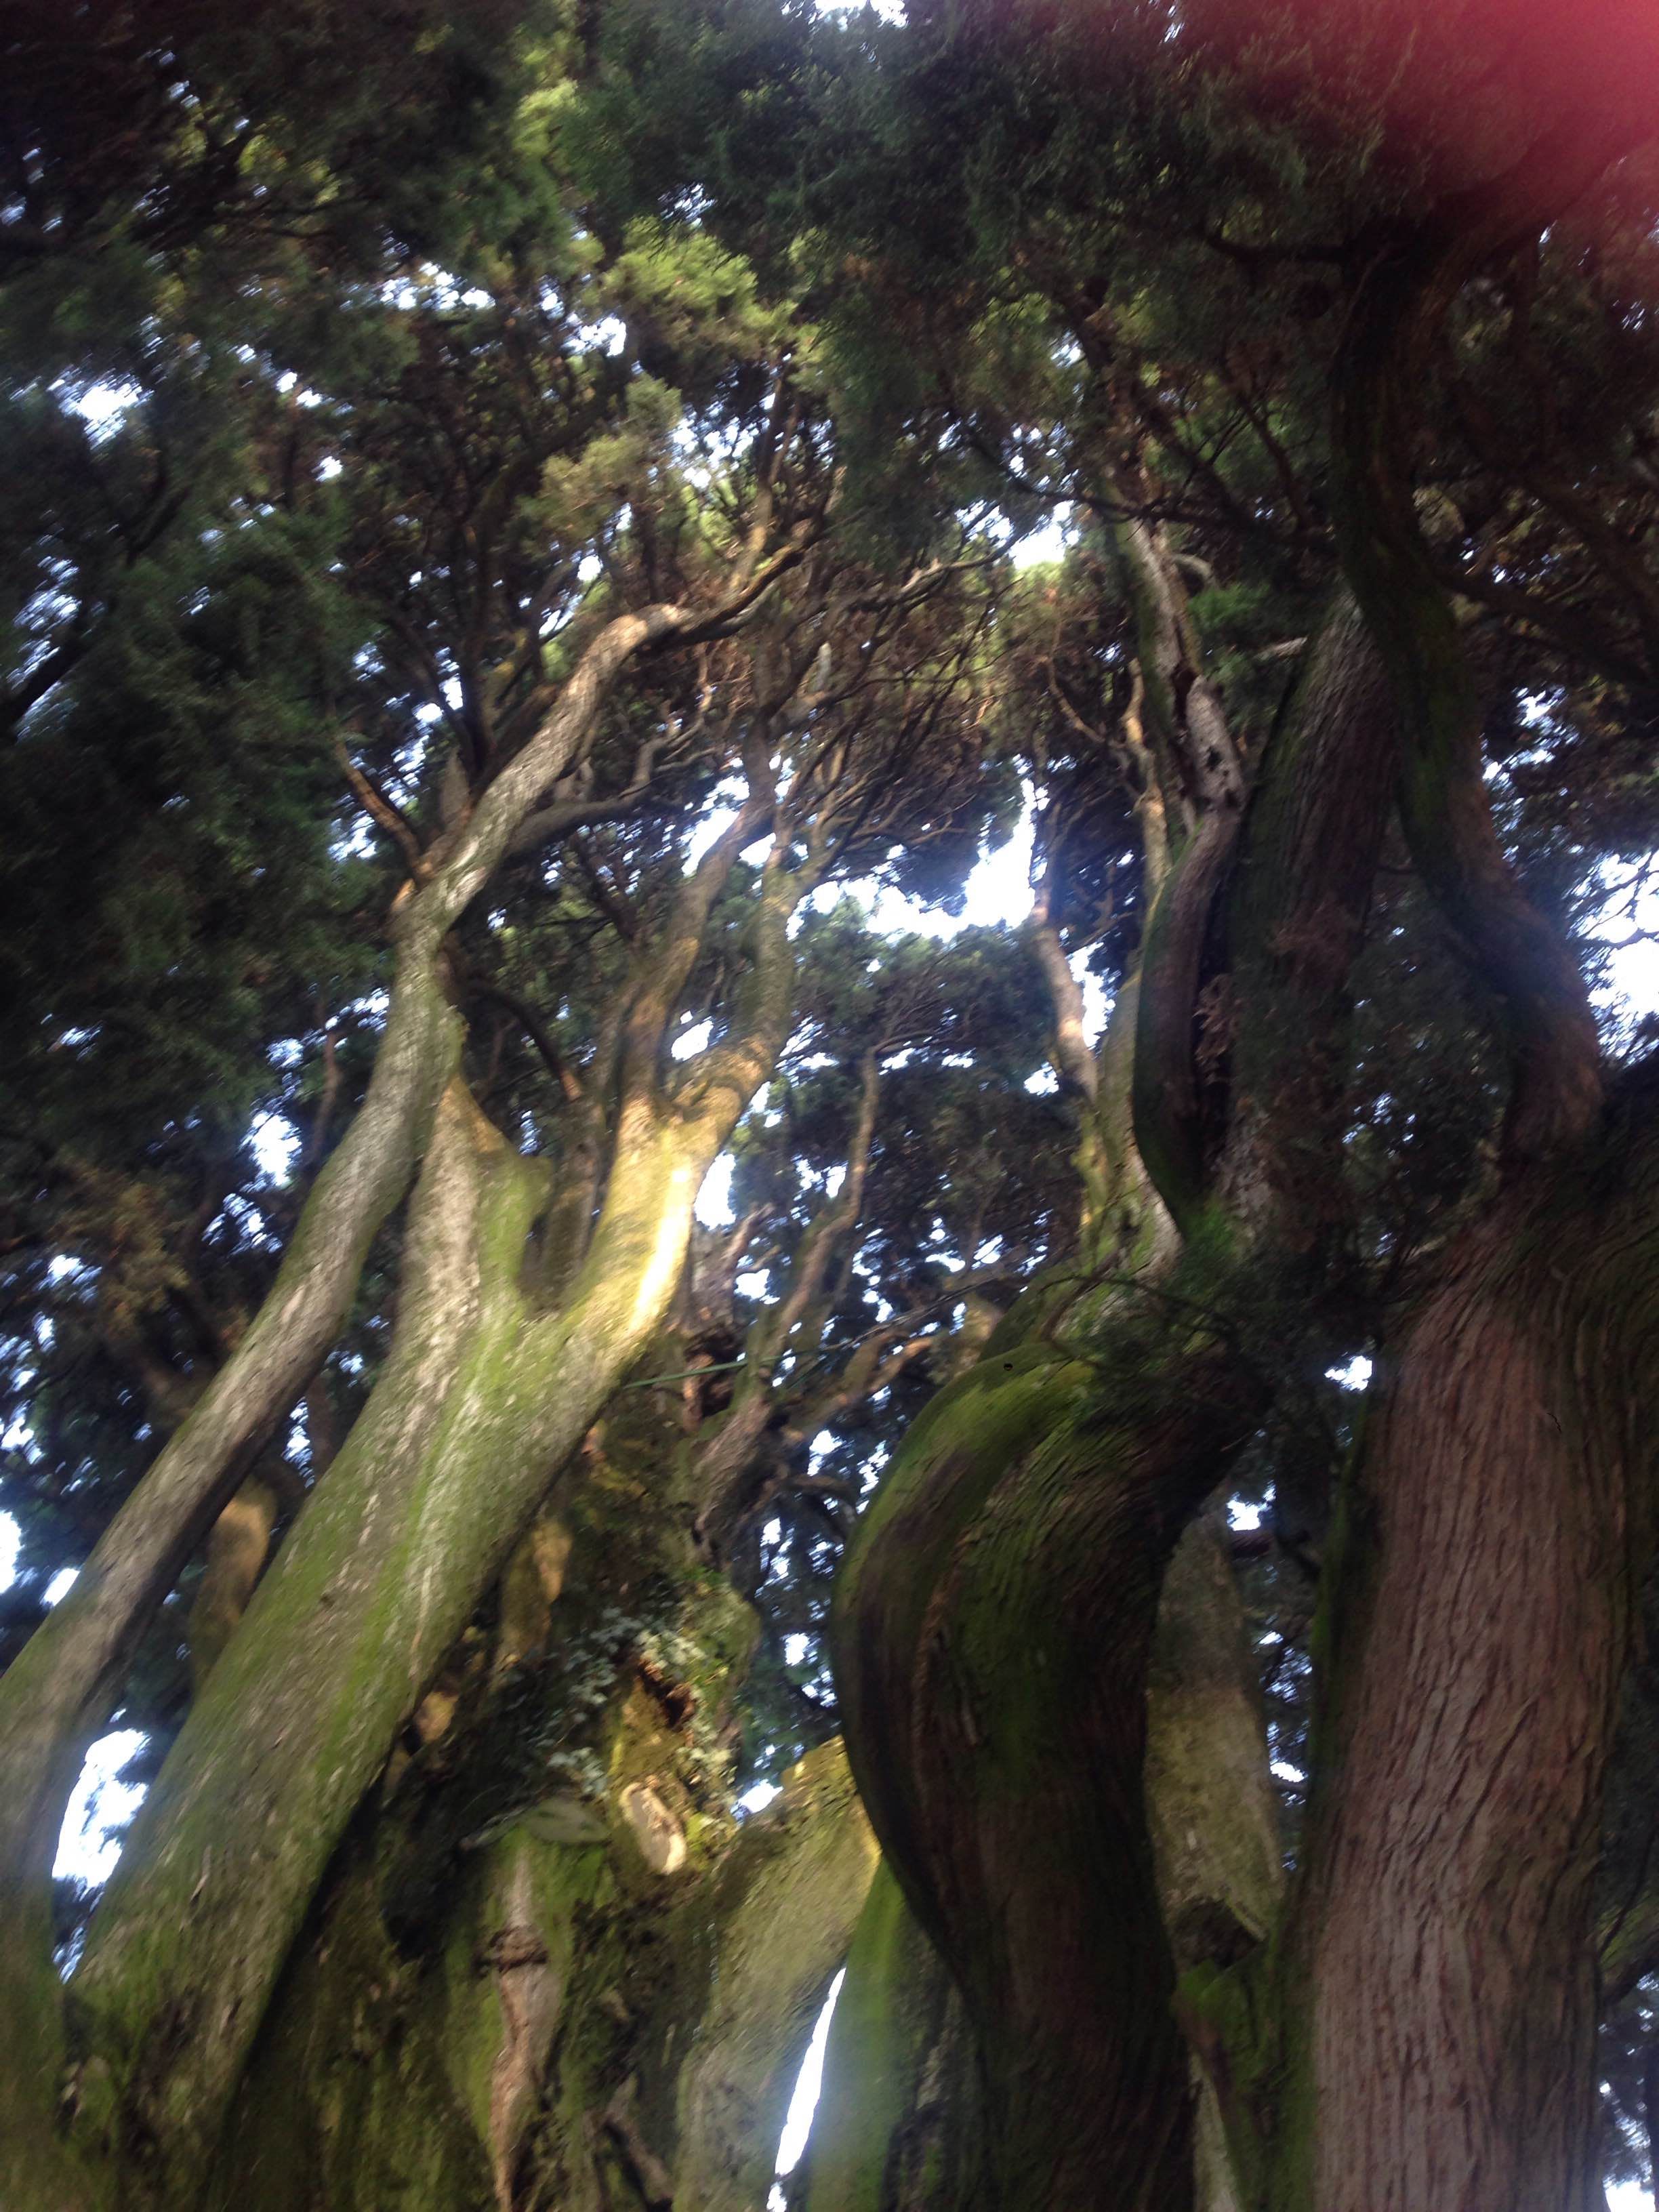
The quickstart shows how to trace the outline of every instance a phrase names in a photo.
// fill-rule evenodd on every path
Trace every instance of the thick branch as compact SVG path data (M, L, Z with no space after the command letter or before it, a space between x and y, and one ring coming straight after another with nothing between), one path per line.
M1464 279L1493 251L1539 222L1538 189L1559 193L1561 149L1551 144L1478 199L1444 212L1440 221L1382 248L1353 299L1333 376L1333 436L1337 520L1345 568L1395 685L1401 717L1402 817L1414 860L1501 1012L1513 1078L1504 1143L1512 1160L1548 1151L1583 1135L1601 1108L1603 1086L1595 1026L1582 976L1565 939L1522 892L1498 841L1483 778L1480 695L1416 513L1410 478L1413 428L1430 345ZM1566 156L1570 176L1581 174L1577 156Z

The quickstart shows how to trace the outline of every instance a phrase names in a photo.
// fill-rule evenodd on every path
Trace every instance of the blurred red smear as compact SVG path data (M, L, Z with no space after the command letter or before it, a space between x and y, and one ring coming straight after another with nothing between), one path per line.
M1182 0L1181 34L1189 51L1224 63L1244 76L1263 115L1297 113L1304 125L1366 133L1378 164L1431 200L1504 173L1542 143L1576 147L1579 159L1604 152L1609 163L1659 136L1659 0Z

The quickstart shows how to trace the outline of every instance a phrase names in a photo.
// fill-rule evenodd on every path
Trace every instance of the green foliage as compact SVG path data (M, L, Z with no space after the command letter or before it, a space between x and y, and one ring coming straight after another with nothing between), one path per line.
M463 1843L591 1841L619 1707L642 1674L691 1704L665 1727L676 1785L717 1826L734 1783L775 1771L835 1727L829 1589L848 1535L908 1425L1039 1267L1062 1290L1040 1306L1095 1377L1086 1418L1118 1425L1155 1416L1171 1372L1224 1352L1261 1378L1273 1409L1239 1484L1266 1505L1279 1549L1252 1571L1280 1747L1298 1751L1319 1494L1352 1427L1334 1351L1386 1336L1428 1255L1490 1195L1504 1079L1488 1012L1396 848L1389 848L1339 1071L1344 1159L1333 1191L1343 1229L1315 1312L1296 1268L1244 1261L1218 1215L1155 1286L1109 1282L1077 1258L1079 1100L1043 1089L1054 1013L1020 914L948 939L881 933L866 890L960 915L976 859L1007 839L1028 803L1048 919L1110 997L1133 977L1158 875L1149 800L1164 805L1173 846L1193 795L1166 760L1155 793L1130 726L1143 714L1142 655L1119 526L1132 512L1161 532L1182 580L1190 653L1222 700L1249 768L1269 743L1335 566L1326 392L1354 271L1447 180L1478 184L1524 123L1541 54L1582 105L1607 70L1553 9L1518 32L1507 89L1478 60L1490 10L912 0L905 24L800 0L96 8L1 47L0 136L23 181L0 217L0 1503L23 1539L7 1644L39 1617L50 1576L77 1563L258 1309L309 1180L363 1097L383 1018L386 915L410 867L430 857L556 708L585 646L608 617L664 601L707 602L730 584L744 546L788 542L798 558L743 620L641 659L605 699L587 754L544 795L548 819L454 927L445 970L468 1025L464 1066L497 1127L549 1164L568 1212L538 1233L550 1275L579 1256L607 1170L625 1023L659 972L701 823L776 779L790 836L734 865L650 1047L683 1097L739 1033L757 972L759 901L779 868L811 876L794 936L791 1042L732 1141L733 1228L702 1231L667 1340L606 1425L608 1499L551 1629L462 1747L426 1757L433 1798L410 1879L425 1912ZM1410 459L1489 699L1485 738L1510 858L1535 902L1577 932L1589 968L1616 863L1637 894L1658 834L1650 684L1658 623L1651 196L1633 164L1526 251L1492 260L1458 303L1424 371ZM715 1571L693 1555L694 1463L757 1378L768 1392L742 1514ZM348 1417L370 1383L396 1310L400 1230L383 1235L322 1388ZM180 1661L196 1568L160 1612L124 1693L134 1722L167 1733L188 1692ZM881 1081L854 1218L835 1219L866 1062ZM327 1402L272 1455L288 1463L289 1514L327 1455ZM832 1255L805 1313L762 1356L755 1334L829 1237ZM1062 557L1017 570L1004 538L1070 517ZM1633 2000L1607 2073L1627 2115L1635 2096ZM1608 1876L1631 1868L1638 1821L1614 1808ZM458 1659L475 1689L493 1601ZM283 1139L292 1179L262 1167L255 1133ZM733 1583L761 1622L751 1666ZM1224 1035L1206 1079L1236 1085Z

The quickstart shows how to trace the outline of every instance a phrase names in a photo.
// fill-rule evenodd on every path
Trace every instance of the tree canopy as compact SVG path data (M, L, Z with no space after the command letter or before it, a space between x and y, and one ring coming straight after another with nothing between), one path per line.
M1650 1668L1659 1237L1650 873L1659 842L1659 29L1626 8L1547 0L910 0L902 11L748 0L36 6L0 20L0 1413L15 1565L0 1605L0 1985L23 2053L0 2087L0 2192L16 2208L759 2206L806 2036L844 1966L819 2117L788 2197L799 2208L1590 2212L1607 2185L1655 2184L1659 1689ZM76 1778L114 1729L147 1795L106 1887L52 1866Z

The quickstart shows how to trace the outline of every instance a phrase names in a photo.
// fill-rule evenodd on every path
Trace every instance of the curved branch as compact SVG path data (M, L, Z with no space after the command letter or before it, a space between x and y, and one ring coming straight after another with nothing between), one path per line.
M1599 1045L1583 979L1565 939L1522 892L1497 836L1482 771L1481 698L1414 507L1409 470L1418 392L1429 345L1465 279L1493 250L1539 220L1519 173L1484 206L1468 204L1417 232L1387 242L1362 280L1352 305L1333 374L1334 487L1341 556L1357 598L1388 665L1401 713L1401 811L1414 860L1501 1011L1512 1077L1504 1147L1512 1162L1570 1143L1589 1130L1604 1100Z

